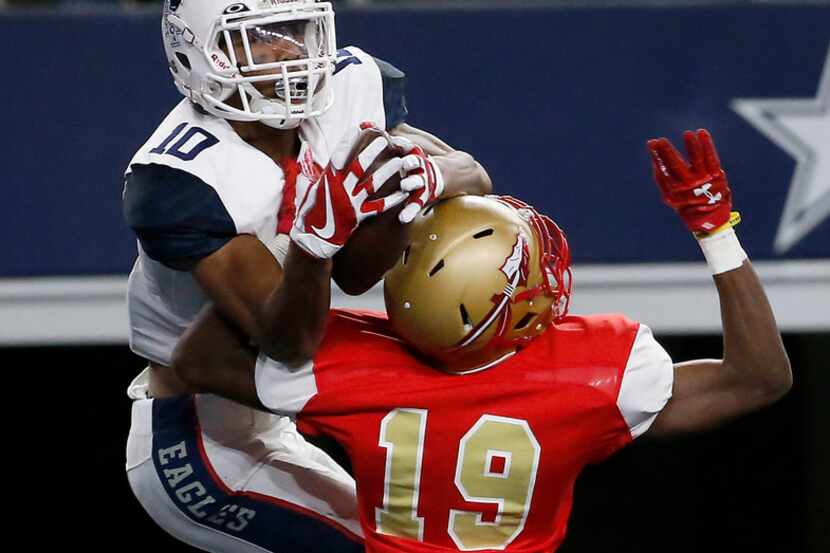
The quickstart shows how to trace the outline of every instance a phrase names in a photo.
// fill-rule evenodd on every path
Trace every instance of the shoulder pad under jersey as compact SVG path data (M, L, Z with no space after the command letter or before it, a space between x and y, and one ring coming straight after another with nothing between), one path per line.
M338 60L334 71L335 105L339 111L349 113L356 122L371 121L383 126L388 130L406 121L408 113L405 95L406 76L404 72L384 60L373 57L354 45L338 50Z

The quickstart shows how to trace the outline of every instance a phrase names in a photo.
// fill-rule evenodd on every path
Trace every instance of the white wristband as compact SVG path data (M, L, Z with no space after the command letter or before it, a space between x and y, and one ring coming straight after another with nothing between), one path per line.
M713 276L719 274L739 268L748 257L742 247L733 228L729 228L713 235L698 239L698 242L702 250Z
M290 237L285 234L277 234L272 238L263 242L264 244L282 267L284 267L284 263L288 252L290 241Z

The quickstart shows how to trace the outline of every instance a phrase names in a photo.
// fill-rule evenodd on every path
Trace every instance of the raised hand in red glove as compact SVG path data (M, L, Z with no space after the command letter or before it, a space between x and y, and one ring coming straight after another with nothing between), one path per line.
M319 258L331 258L340 250L357 227L363 220L384 212L400 204L408 198L408 194L399 190L383 198L372 200L367 199L373 194L390 178L401 171L404 161L399 157L393 157L367 176L366 171L373 163L391 144L391 136L373 125L364 123L340 142L331 156L331 160L320 177L309 189L299 206L298 213L290 233L292 241L309 254Z
M688 163L666 138L653 139L648 141L647 145L651 158L655 179L661 190L664 202L677 212L689 230L695 233L710 233L729 222L732 209L732 196L725 172L723 170L710 133L703 128L696 132L688 131L684 132L684 140L689 159Z

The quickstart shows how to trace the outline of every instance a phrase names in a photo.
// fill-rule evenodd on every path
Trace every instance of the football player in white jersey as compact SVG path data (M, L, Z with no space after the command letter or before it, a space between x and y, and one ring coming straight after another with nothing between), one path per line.
M332 4L310 0L166 0L161 22L166 55L175 84L184 96L133 158L126 172L124 216L138 238L139 255L129 279L128 301L131 348L150 365L129 387L134 409L127 449L127 474L133 490L143 507L162 528L193 546L212 551L338 552L362 549L352 478L323 452L304 441L289 420L257 412L211 395L194 395L179 412L161 411L152 399L192 393L193 389L177 377L170 360L177 342L203 306L210 303L250 341L270 356L292 364L311 357L323 334L319 313L328 309L332 273L352 293L374 284L399 253L380 251L372 264L355 265L344 246L362 220L382 213L408 223L429 201L460 194L489 192L491 184L486 172L470 155L454 150L436 138L405 124L404 73L354 47L337 50ZM401 175L400 188L381 200L372 195L393 175Z

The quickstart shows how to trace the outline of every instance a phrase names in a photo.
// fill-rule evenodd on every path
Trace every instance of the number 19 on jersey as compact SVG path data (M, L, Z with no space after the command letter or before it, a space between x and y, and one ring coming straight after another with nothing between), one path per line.
M454 485L466 501L496 504L497 514L493 522L483 521L483 513L451 509L446 523L449 536L460 550L504 549L522 532L533 495L541 448L526 420L484 414L459 441ZM418 516L419 495L428 410L400 408L390 412L382 419L378 444L386 450L383 507L375 509L377 533L423 541L424 524L438 524Z

